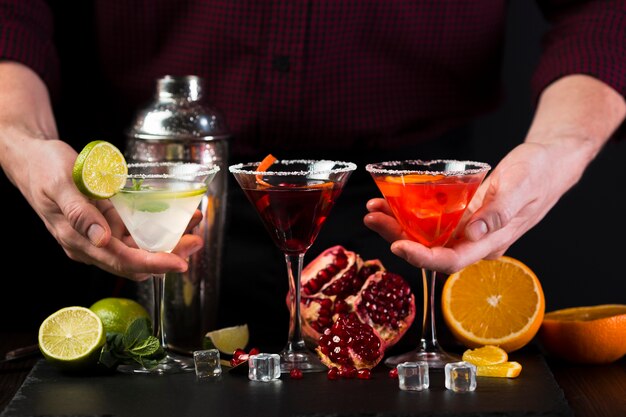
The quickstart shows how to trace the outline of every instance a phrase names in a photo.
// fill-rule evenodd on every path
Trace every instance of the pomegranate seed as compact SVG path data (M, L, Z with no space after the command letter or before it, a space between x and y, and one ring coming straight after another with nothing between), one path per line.
M371 377L371 373L370 369L365 368L363 369L359 369L357 372L357 377L360 379L370 379Z
M330 368L327 374L327 378L330 380L337 380L339 377L339 369L335 367L331 367L333 368Z
M339 272L340 268L335 264L329 264L326 268L326 272L332 276Z
M244 354L239 355L237 358L232 358L230 361L231 366L234 367L238 365L247 361L249 357L249 355L244 353Z
M330 278L328 275L328 271L325 269L319 270L316 276L317 279L324 283L326 283Z
M250 351L248 353L249 356L256 355L260 353L260 350L259 349L255 347L255 348L250 349Z
M239 359L241 355L245 355L246 353L243 349L239 348L238 348L234 351L233 355L233 359L237 360Z
M346 379L351 379L357 376L357 371L355 367L350 365L345 365L340 368L339 373L340 376Z
M295 379L301 379L303 378L303 374L301 370L297 368L294 368L290 370L290 378Z
M397 368L394 368L390 370L388 374L390 378L396 379L397 377L398 379L398 372Z

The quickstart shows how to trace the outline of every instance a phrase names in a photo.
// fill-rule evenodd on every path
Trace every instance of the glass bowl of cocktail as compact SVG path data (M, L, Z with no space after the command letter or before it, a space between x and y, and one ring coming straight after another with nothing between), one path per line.
M181 238L207 190L208 185L219 170L217 165L212 166L195 163L170 162L129 163L125 186L114 195L110 199L131 236L139 248L152 252L172 252ZM158 338L166 353L165 357L154 367L147 368L139 364L135 366L126 364L118 366L118 371L130 373L151 373L160 374L194 370L193 358L168 352L168 345L163 326L162 308L166 295L163 290L165 277L163 274L153 274L153 294L152 313L153 335Z
M468 205L490 168L488 164L479 162L452 160L407 160L375 163L366 166L366 170L370 173L389 206L394 216L410 240L417 242L429 248L444 246L449 243L463 216ZM443 368L446 364L460 359L446 352L437 341L435 325L435 287L437 271L421 268L424 297L424 310L422 334L418 348L413 351L387 358L384 363L392 368L403 362L425 361L433 368Z
M287 344L279 354L281 358L281 372L287 373L294 369L299 369L304 372L323 371L327 369L318 359L315 353L307 348L302 336L300 310L300 277L305 253L312 245L350 175L357 168L354 163L323 160L287 160L277 161L272 157L261 162L243 163L230 166L229 170L233 174L246 196L254 207L275 244L283 253L286 261L289 286L290 322Z

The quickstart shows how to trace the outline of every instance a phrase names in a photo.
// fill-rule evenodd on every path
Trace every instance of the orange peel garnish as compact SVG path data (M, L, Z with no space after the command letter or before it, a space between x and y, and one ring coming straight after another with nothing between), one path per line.
M256 167L256 171L262 172L267 171L270 166L278 159L271 154L268 154L261 162L257 168ZM270 185L262 179L263 175L256 175L256 183L265 187L269 187Z

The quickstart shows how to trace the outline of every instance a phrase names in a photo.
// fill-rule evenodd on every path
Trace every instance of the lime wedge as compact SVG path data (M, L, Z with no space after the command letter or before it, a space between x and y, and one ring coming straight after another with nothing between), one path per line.
M232 355L237 348L245 349L249 341L249 330L247 324L244 325L232 326L209 332L205 335L204 348L209 349L216 348L222 353Z
M40 326L38 336L39 349L47 360L65 370L80 370L90 368L97 364L101 350L106 342L106 334L100 317L88 308L74 306L60 309L46 318Z
M72 175L74 182L80 191L89 198L98 200L110 198L114 195L124 186L128 170L126 161L120 150L112 144L108 142L100 140L96 140L91 142L84 147L77 157L74 164Z

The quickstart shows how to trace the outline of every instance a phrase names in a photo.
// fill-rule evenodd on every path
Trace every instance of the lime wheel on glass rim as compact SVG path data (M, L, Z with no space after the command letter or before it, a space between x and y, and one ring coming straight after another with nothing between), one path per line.
M80 192L91 199L98 200L110 198L114 195L124 186L128 169L126 161L121 151L111 143L101 140L96 140L87 144L78 155L73 166L72 175L73 180Z

